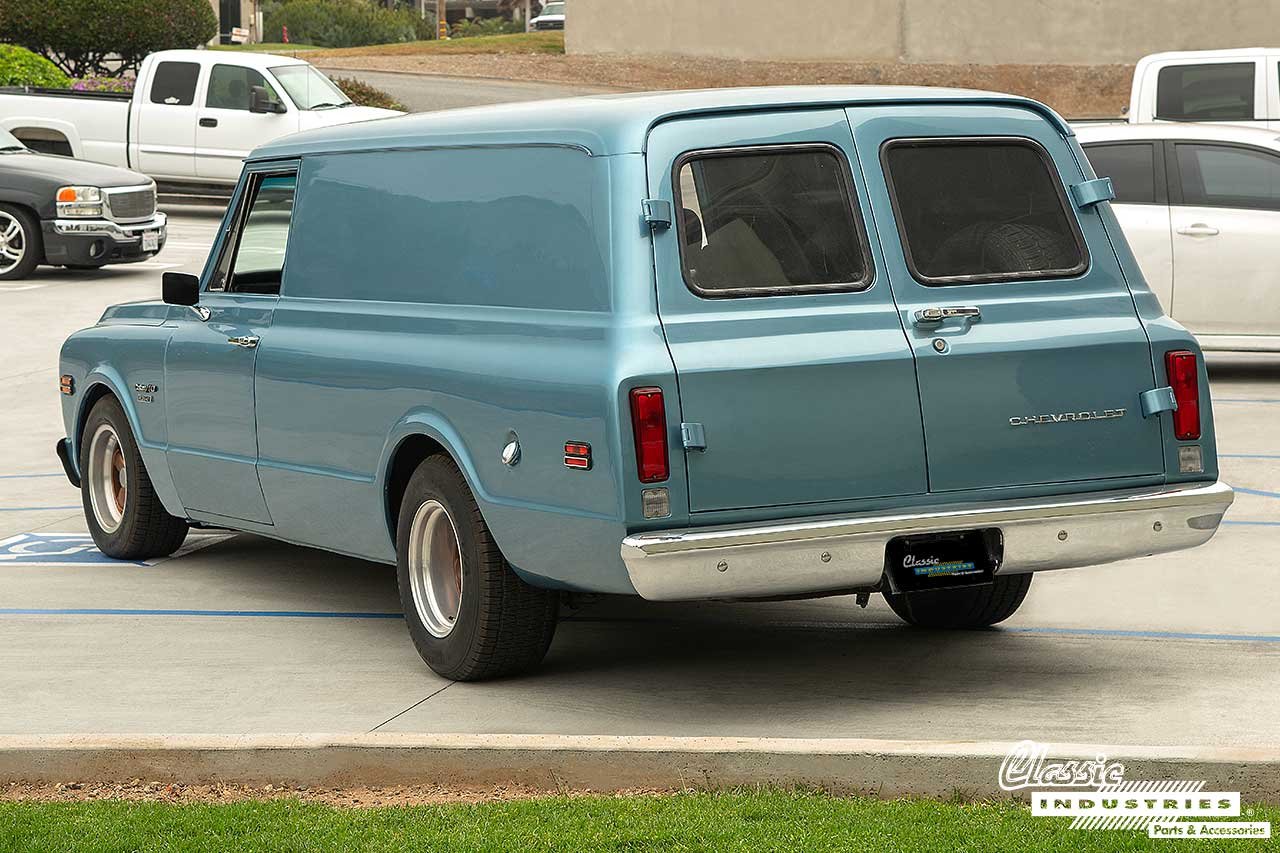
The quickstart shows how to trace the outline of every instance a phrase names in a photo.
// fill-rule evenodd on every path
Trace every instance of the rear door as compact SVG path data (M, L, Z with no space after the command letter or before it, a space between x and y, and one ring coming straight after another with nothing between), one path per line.
M157 63L146 84L147 88L136 100L137 111L138 170L156 178L190 179L195 176L195 139L198 113L197 94L200 85L201 65L195 62L165 60Z
M911 352L865 215L867 199L850 166L852 139L842 109L686 119L663 123L650 134L647 163L650 195L673 204L674 226L653 234L659 311L678 377L682 422L701 426L707 449L686 454L691 512L803 504L921 493L927 490L922 424Z
M1160 418L1143 418L1138 395L1154 387L1151 348L1097 210L1069 203L1067 185L1085 180L1066 141L1040 114L1016 107L938 107L904 106L848 111L884 249L888 276L916 357L932 492L1079 481L1123 483L1126 478L1151 478L1164 472Z

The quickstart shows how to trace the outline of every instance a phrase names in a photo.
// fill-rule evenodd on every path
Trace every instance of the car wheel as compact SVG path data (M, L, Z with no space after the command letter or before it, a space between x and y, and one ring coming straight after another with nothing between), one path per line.
M900 618L912 625L929 628L970 629L988 627L1011 617L1024 600L1032 580L1032 573L996 576L993 584L949 589L922 591L897 594L886 592L885 597L889 605Z
M0 280L12 280L25 278L43 260L43 249L39 223L29 211L14 205L0 204Z
M439 675L453 680L473 681L513 674L532 668L543 659L554 634L558 612L558 593L530 586L517 576L499 550L459 469L449 458L438 454L422 462L408 483L398 516L397 539L399 593L410 635L423 660Z
M113 558L135 560L166 556L179 549L190 527L185 520L169 514L163 506L149 478L123 409L114 397L107 396L96 402L88 417L81 436L80 459L82 500L90 533L100 551Z

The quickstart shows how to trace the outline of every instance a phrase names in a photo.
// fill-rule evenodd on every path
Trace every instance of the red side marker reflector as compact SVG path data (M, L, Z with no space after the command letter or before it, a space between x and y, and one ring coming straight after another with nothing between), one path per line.
M564 463L566 467L588 470L592 467L591 448L589 444L582 442L567 442L564 446Z
M1198 440L1201 436L1200 410L1198 386L1198 364L1196 355L1191 351L1169 351L1165 357L1167 377L1178 407L1172 414L1175 436L1179 440Z
M60 389L62 394L66 395L70 395L74 393L74 378L70 375L62 375L60 378Z

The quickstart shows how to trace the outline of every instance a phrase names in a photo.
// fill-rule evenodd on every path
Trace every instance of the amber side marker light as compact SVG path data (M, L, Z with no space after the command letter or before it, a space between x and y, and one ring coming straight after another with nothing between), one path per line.
M1200 406L1198 384L1198 360L1193 352L1182 350L1167 352L1165 358L1167 376L1178 407L1173 413L1173 421L1175 436L1178 440L1196 440L1201 437Z
M74 378L70 375L62 375L60 378L60 389L62 394L66 395L70 395L74 394Z

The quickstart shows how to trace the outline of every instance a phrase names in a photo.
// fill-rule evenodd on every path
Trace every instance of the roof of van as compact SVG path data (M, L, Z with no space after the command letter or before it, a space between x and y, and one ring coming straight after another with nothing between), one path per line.
M579 146L594 156L643 152L649 130L659 122L679 116L806 107L818 108L874 104L966 103L1019 106L1039 111L1066 136L1073 132L1061 117L1040 102L1017 96L985 91L920 87L838 86L787 86L612 94L455 109L347 124L288 135L256 149L249 159L264 159L311 154L395 148L500 144L550 144Z

